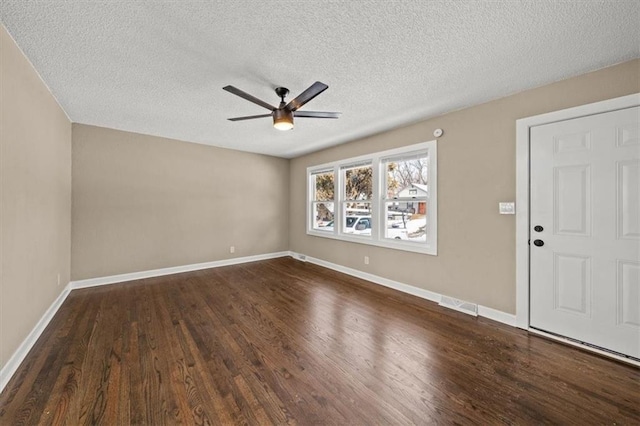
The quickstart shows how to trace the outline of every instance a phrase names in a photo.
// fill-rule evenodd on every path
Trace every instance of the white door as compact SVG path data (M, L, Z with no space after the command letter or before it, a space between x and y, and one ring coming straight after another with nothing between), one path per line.
M640 359L640 106L533 127L530 136L530 189L530 326Z

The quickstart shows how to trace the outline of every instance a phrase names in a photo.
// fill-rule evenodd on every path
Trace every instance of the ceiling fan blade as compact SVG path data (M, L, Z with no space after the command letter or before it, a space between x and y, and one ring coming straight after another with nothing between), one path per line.
M276 109L275 107L245 92L230 85L223 87L223 90L227 91L240 97L263 107L272 111Z
M285 107L288 111L295 111L300 108L308 102L314 98L329 87L325 84L317 81L294 99L289 102Z
M326 118L337 119L342 114L339 112L327 112L307 111L295 111L294 114L295 117L299 117L320 118Z
M261 118L270 117L273 115L271 114L264 114L260 115L246 116L230 118L227 120L232 121L238 121L254 119Z

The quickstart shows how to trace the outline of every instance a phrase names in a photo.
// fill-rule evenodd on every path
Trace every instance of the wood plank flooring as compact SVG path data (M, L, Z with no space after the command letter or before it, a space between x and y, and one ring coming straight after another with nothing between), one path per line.
M640 370L538 337L486 319L470 317L435 304L326 269L285 258L73 291L0 396L0 425L64 424L147 425L180 424L297 424L302 425L467 424L640 424Z

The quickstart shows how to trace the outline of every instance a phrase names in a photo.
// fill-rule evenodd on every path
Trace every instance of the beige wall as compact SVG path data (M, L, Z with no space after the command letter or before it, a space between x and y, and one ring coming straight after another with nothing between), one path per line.
M515 201L515 121L521 118L629 94L640 92L640 61L636 60L438 117L292 160L290 168L291 209L290 250L314 257L510 313L515 313L515 216L498 215L499 201ZM306 167L345 158L430 140L435 128L445 129L438 143L438 256L423 255L310 236L305 233ZM366 255L370 257L370 264L365 266L362 259Z
M0 368L5 364L69 281L70 271L71 163L71 124L45 85L2 26L0 25L0 279Z
M73 137L72 279L76 280L226 259L288 250L289 161L283 159L97 127L73 124ZM235 254L230 254L229 247L235 246Z

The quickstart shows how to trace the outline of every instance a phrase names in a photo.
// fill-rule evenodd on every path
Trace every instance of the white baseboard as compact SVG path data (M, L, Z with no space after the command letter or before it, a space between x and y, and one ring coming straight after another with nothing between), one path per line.
M478 305L478 315L516 328L516 315L507 313L495 309L480 305Z
M359 278L387 287L398 290L402 292L410 294L438 303L441 298L440 294L412 286L392 280L351 268L308 256L292 253L292 257L297 258L300 256L305 256L306 262L312 263L321 266Z
M351 268L308 256L294 252L290 252L290 256L296 259L304 258L304 261L318 265L381 285L434 302L439 303L442 299L443 295L438 293L412 286L407 284L392 280ZM515 326L516 320L514 315L480 305L478 305L477 315L511 326ZM449 308L451 308L447 305L440 305Z
M89 287L98 286L141 279L199 270L277 258L292 255L289 251L277 252L202 263L131 273L89 279L70 282L47 310L36 325L7 362L0 370L0 393L5 387L62 304L72 290Z
M71 291L71 286L69 282L58 296L45 312L38 322L28 335L12 355L4 366L0 370L0 392L2 392L11 378L14 374L40 336L56 313Z
M263 260L289 256L292 254L288 251L284 251L257 255L207 262L152 270L130 273L88 279L80 280L71 282L71 289L77 289L105 285L161 276L193 271L220 267Z

